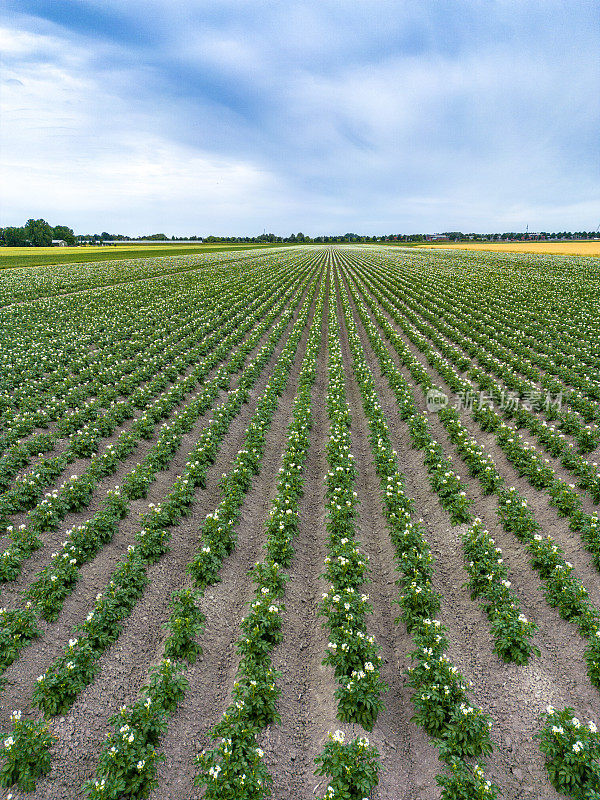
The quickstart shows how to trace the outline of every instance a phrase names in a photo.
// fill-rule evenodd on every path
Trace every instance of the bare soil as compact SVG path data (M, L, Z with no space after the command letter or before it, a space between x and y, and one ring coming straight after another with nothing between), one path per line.
M363 326L351 303L404 477L406 492L413 498L416 518L422 518L436 562L435 587L444 597L440 617L448 629L449 657L472 684L471 699L491 715L494 752L483 762L488 776L499 785L501 800L560 800L549 783L536 737L540 729L540 715L547 704L575 706L581 719L597 719L598 693L589 683L583 658L584 640L546 602L523 545L498 524L496 497L484 495L457 454L437 416L429 414L429 424L473 501L472 511L482 519L500 547L523 612L540 626L534 641L541 653L523 667L503 663L494 653L488 617L467 591L461 541L462 526L453 526L430 487L421 451L415 450ZM317 610L327 586L322 576L326 551L324 476L327 470L327 310L313 393L313 418L298 532L285 594L284 640L273 652L274 667L281 672L280 722L265 729L260 742L272 779L275 800L305 800L322 796L328 783L314 774L314 762L331 730L342 729L350 735L364 734L360 726L345 725L336 720L335 681L331 668L322 664L328 639ZM195 551L202 522L220 501L219 480L242 445L245 430L285 340L285 334L247 403L233 423L208 474L206 488L198 490L189 514L173 531L170 551L148 569L149 582L116 643L100 657L100 672L65 715L51 721L51 731L59 738L52 750L52 770L31 795L12 790L14 800L74 800L83 796L82 783L94 775L109 718L123 704L135 701L152 668L162 657L170 592L188 585L185 568ZM223 564L220 582L207 590L201 604L207 623L200 640L202 655L187 671L189 686L159 745L165 757L151 800L199 800L203 794L194 784L194 756L210 743L209 732L228 706L239 661L235 645L253 588L247 572L263 554L264 524L273 498L309 330L306 326L286 389L267 435L261 469L245 498L236 547ZM342 322L341 344L352 416L352 448L358 469L359 512L356 533L359 546L370 558L370 582L364 586L374 609L367 626L382 649L385 708L368 737L381 753L380 783L372 800L440 800L435 777L442 769L432 740L411 720L413 708L406 678L413 642L403 625L394 622L398 613L395 556L382 511L381 492L371 453L368 424L353 371L347 333ZM151 486L147 498L133 502L114 539L81 569L81 577L54 624L42 623L42 633L5 673L8 683L0 695L0 728L5 734L12 708L21 708L27 717L38 716L30 700L35 679L61 654L75 624L82 621L139 528L139 517L151 502L158 502L179 474L210 412L186 435L171 464ZM524 495L544 529L561 544L596 605L600 608L600 577L576 534L549 504L546 495L519 478L490 433L483 433L466 411L461 420L494 459L502 475ZM12 606L63 537L66 529L90 517L107 488L118 482L152 444L143 441L118 472L99 485L89 508L83 514L70 514L61 527L28 562L18 580L1 588L0 604ZM438 385L453 394L408 339L404 339ZM426 411L425 398L403 367L420 409ZM569 474L553 459L551 464L565 480ZM84 459L70 469L79 475L86 463ZM328 300L340 306L337 290ZM586 510L596 508L586 497Z

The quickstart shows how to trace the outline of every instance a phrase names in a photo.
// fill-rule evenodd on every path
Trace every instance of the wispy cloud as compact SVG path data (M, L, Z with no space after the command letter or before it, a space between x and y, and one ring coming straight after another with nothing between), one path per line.
M5 16L1 147L6 194L2 210L3 224L21 224L26 216L41 216L85 230L182 233L257 233L265 227L282 232L301 229L314 234L331 231L499 230L509 228L595 228L599 195L599 27L595 3L479 1L393 2L377 0L291 2L114 0L76 2L20 0Z

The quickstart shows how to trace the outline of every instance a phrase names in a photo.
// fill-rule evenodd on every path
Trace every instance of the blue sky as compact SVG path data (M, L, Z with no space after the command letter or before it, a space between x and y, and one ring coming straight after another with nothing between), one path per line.
M29 216L71 226L78 232L250 235L268 231L286 233L473 231L593 229L600 224L600 16L596 1L464 0L343 0L4 0L0 36L2 50L0 152L3 190L0 225L21 225Z

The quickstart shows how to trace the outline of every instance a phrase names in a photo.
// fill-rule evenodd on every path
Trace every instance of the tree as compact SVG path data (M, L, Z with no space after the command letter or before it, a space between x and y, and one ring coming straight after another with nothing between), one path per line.
M66 226L62 226L61 225L53 227L53 238L63 240L69 245L75 245L75 238L73 230Z
M42 247L51 246L54 230L44 219L33 220L35 219L29 219L25 226L25 232L26 236L30 241L33 246Z
M20 247L25 246L29 244L25 230L23 227L8 227L3 229L2 230L2 237L5 246Z

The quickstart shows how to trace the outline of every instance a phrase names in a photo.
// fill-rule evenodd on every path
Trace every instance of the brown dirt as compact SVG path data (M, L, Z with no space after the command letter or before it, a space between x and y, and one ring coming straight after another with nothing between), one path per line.
M43 546L24 562L21 573L15 581L0 586L0 605L10 607L17 601L20 594L31 582L37 573L49 560L50 554L59 547L64 538L64 531L82 524L93 516L99 509L109 489L122 482L123 477L141 461L156 441L161 426L169 421L170 417L202 392L204 386L217 372L218 366L210 370L205 379L182 403L174 408L169 416L157 424L152 439L140 439L136 448L121 464L118 472L99 481L93 492L90 504L80 512L69 512L57 530L42 534ZM185 463L187 456L196 439L198 434L212 414L210 409L202 415L189 433L184 436L173 464L179 463L181 455L186 454L181 463ZM151 487L147 498L134 501L130 504L130 511L126 519L134 516L136 525L138 516L150 501L154 501L163 493ZM67 475L81 475L89 464L89 459L79 458L67 468ZM246 357L246 365L254 358L269 336L268 330ZM122 430L129 429L133 421L129 421L121 426L109 437L103 440L103 447L115 441ZM15 515L10 522L15 525L27 522L26 512ZM119 527L119 533L108 546L118 545L118 538L122 529L126 528L126 522L122 521ZM221 390L212 407L216 407L225 397L226 392ZM278 356L284 346L285 335L276 348L274 356ZM47 491L58 487L66 476L62 475ZM162 485L162 477L169 472L157 474L158 488ZM235 386L239 378L239 373L232 376L231 385ZM131 543L129 539L120 543L124 547ZM297 319L299 307L294 311L293 320ZM274 324L281 318L279 314ZM257 385L262 386L266 379ZM305 295L303 292L300 306Z
M360 514L358 538L370 560L372 582L367 586L374 612L370 630L381 647L383 662L382 676L390 688L385 696L386 709L379 717L370 738L382 754L382 771L377 797L383 798L410 797L416 800L432 800L440 795L434 780L439 767L436 751L427 735L410 721L414 712L405 678L405 671L410 665L409 655L413 648L412 639L403 625L395 625L394 620L399 610L395 603L398 591L395 585L394 550L382 512L380 483L372 459L367 418L363 410L359 387L352 370L352 358L344 326L341 337L342 351L346 369L348 398L352 412L352 447L359 473L357 484Z
M495 656L488 618L462 585L467 581L460 543L461 526L453 526L430 487L421 452L412 449L407 427L398 415L395 399L381 373L359 317L355 319L371 367L416 517L422 517L436 562L435 587L444 597L440 617L448 629L449 657L473 684L471 698L492 716L494 753L484 761L488 775L499 785L501 800L557 800L560 796L550 787L535 736L540 730L540 713L547 704L575 706L583 719L596 718L598 694L588 680L582 656L584 644L574 628L547 605L521 543L497 524L496 497L485 497L455 451L436 415L429 415L430 426L474 501L472 510L482 518L501 549L523 612L540 626L534 641L542 653L524 668L503 663ZM322 578L325 543L324 475L327 470L326 444L329 427L325 399L327 384L327 354L324 334L313 392L313 423L299 527L285 597L284 640L273 652L274 666L281 671L280 723L265 729L261 742L267 765L274 778L273 798L284 800L322 796L327 782L314 776L314 761L329 731L340 728L355 736L363 730L336 721L335 682L331 668L322 665L328 639L317 613L325 583ZM282 341L241 413L234 422L188 516L173 531L170 551L149 569L150 582L115 644L101 656L98 678L80 694L70 712L52 722L52 731L60 737L53 749L53 769L30 796L13 791L14 800L73 800L82 796L80 785L94 774L108 719L121 704L132 702L162 654L170 592L187 584L184 568L194 552L203 518L219 501L218 481L241 445L245 429L282 345ZM262 467L245 499L236 547L223 566L220 583L208 589L201 604L208 620L200 641L204 654L188 671L189 687L160 744L166 758L151 800L197 800L202 792L193 786L193 755L209 743L208 733L228 705L238 663L235 644L253 587L246 572L262 554L264 523L273 497L308 329L303 335L290 379L268 433ZM394 555L381 508L380 487L371 456L367 422L354 376L346 332L342 330L342 347L352 419L352 449L359 469L357 539L370 560L372 581L367 587L374 610L367 626L380 645L386 682L385 707L369 737L381 753L382 773L373 800L440 800L434 776L442 770L431 740L411 720L413 710L405 674L413 644L403 625L394 624L397 615ZM75 623L82 620L139 526L138 517L150 502L156 502L179 473L209 412L184 439L169 469L159 475L145 500L135 501L111 543L82 568L80 581L54 624L43 624L43 633L5 673L10 682L0 696L0 728L5 732L12 707L32 716L31 692L34 679L61 653ZM463 422L492 455L505 479L525 496L546 531L562 545L595 602L600 607L600 580L580 541L539 492L517 476L490 434L484 434L465 412ZM42 552L35 554L15 584L2 590L2 604L11 605L63 536L51 533ZM104 481L84 515L69 515L61 531L89 517L106 487L117 483L151 443L142 443L117 474ZM421 391L403 369L421 409L426 410ZM447 389L419 352L406 340L437 383Z
M238 531L238 542L233 552L221 569L221 582L207 589L201 605L207 619L206 628L201 638L203 653L197 663L189 668L187 675L190 684L183 701L169 721L169 728L162 741L162 750L167 758L160 771L161 783L152 798L192 799L201 795L192 783L194 775L192 763L194 755L209 744L208 731L218 721L230 702L230 694L239 662L235 645L239 635L239 623L247 611L247 604L254 596L254 585L246 575L254 563L261 558L264 539L263 527L273 498L295 394L310 323L315 305L299 346L294 367L268 433L261 469L245 499Z
M481 518L501 549L523 612L540 626L535 642L542 654L525 667L506 664L495 656L487 618L462 586L468 578L463 566L460 538L462 526L453 526L430 488L421 453L412 449L406 424L399 417L393 395L377 368L372 367L383 407L391 427L393 444L402 457L402 465L407 493L415 500L415 511L425 520L428 540L436 557L435 585L445 598L440 617L449 630L450 658L473 684L473 699L492 716L495 753L485 761L491 768L488 772L501 789L503 798L560 797L548 784L540 753L534 736L540 729L539 715L548 703L576 706L586 718L595 718L598 693L590 684L582 657L584 644L575 630L547 605L539 589L540 579L528 565L525 550L515 537L504 532L497 521L495 496L485 497L455 452L436 416L431 414L428 420L433 434L448 456L454 455L454 469L460 476L468 495L475 500L472 511ZM553 509L532 505L535 515L551 535L556 536L556 530L547 525L553 516L560 527ZM411 384L421 412L427 409L420 387L415 385L406 369L401 370ZM355 316L371 365L377 363L359 318ZM510 483L524 492L530 503L530 494L510 476ZM510 464L500 465L502 474L509 474ZM414 347L413 352L427 368L426 361ZM429 370L438 384L444 383ZM498 453L488 450L495 459ZM584 583L588 575L581 574Z
M52 771L46 780L38 785L35 796L54 800L72 798L85 779L91 777L107 727L106 720L122 704L134 699L146 677L148 670L161 656L164 637L161 627L168 617L167 604L172 590L180 587L185 580L184 568L197 547L197 532L206 514L213 509L219 499L218 482L242 444L245 430L278 356L285 345L285 334L251 393L251 397L234 422L207 477L207 489L198 489L192 512L173 532L170 552L149 569L150 582L118 640L100 659L102 667L98 678L80 694L71 710L52 727L60 737ZM74 624L83 619L95 594L103 588L112 570L139 528L138 518L150 502L157 502L180 471L203 425L210 416L209 411L186 436L168 470L162 473L151 487L146 499L133 502L130 513L121 523L118 534L92 561L82 567L76 592L67 598L56 624L41 624L43 635L23 650L20 658L4 672L9 683L2 696L2 718L6 726L11 708L29 708L34 680L62 652ZM299 368L297 361L273 424L263 463L268 465L269 447L277 449L281 447ZM232 571L245 584L246 569ZM300 355L306 343L306 329L299 346ZM249 513L246 505L242 519L242 527L246 523ZM263 474L276 476L276 469L266 469ZM297 311L288 327L288 332L297 317ZM225 617L226 625L230 625L231 617Z

